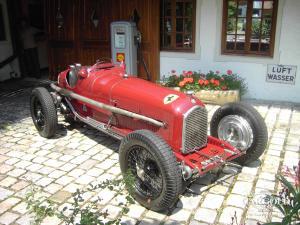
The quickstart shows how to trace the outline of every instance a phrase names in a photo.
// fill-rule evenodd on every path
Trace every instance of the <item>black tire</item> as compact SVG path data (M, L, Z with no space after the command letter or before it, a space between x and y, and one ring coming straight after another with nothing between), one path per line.
M33 89L33 90L30 97L30 109L32 118L35 126L39 133L42 137L48 138L52 137L55 133L57 128L58 121L56 108L51 95L46 88L40 87Z
M218 128L220 123L222 119L228 116L232 116L236 115L241 117L247 121L253 131L252 140L249 147L245 149L246 152L247 153L234 160L236 162L242 165L244 165L256 160L262 155L266 147L268 139L268 133L266 125L262 116L258 113L254 107L245 103L230 103L226 104L218 109L214 114L211 120L210 125L210 129L211 135L215 137L220 138L218 134Z
M150 131L146 130L139 130L129 134L129 135L122 140L119 150L119 157L120 167L123 175L131 171L134 178L134 184L131 193L135 200L145 207L154 211L160 211L169 209L175 204L182 189L182 177L180 169L172 150L166 142ZM153 185L145 181L150 178L158 179L158 184L160 181L161 186L157 185L157 190L152 194L150 190ZM138 175L138 167L143 167L143 176L144 180ZM152 166L152 170L149 169L150 165Z

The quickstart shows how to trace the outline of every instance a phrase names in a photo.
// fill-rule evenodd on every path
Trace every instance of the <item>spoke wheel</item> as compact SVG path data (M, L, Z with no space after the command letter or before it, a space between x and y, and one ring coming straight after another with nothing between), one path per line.
M133 146L129 151L128 164L131 171L135 178L135 188L142 194L146 196L151 199L154 199L158 197L162 191L163 187L163 180L161 172L159 166L156 162L153 156L144 148L140 146Z
M129 172L133 175L134 181L128 189L135 200L145 207L154 211L160 211L169 209L175 204L182 190L182 175L177 161L172 150L165 141L152 132L147 130L139 130L131 133L122 140L119 150L119 159L121 171L125 176Z

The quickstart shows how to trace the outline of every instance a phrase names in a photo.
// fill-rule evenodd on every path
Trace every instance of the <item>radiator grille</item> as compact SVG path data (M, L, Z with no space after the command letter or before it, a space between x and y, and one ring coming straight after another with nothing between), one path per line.
M206 146L207 142L207 124L208 120L207 115L207 110L203 107L196 106L192 108L184 115L183 129L182 142L182 152L184 153L188 153L195 150L203 147Z

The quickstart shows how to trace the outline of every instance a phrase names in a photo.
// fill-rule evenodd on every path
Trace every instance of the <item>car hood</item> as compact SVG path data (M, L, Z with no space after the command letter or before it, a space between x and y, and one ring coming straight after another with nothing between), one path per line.
M119 107L123 109L148 116L155 119L162 120L166 120L170 114L177 115L185 113L189 109L194 106L198 104L203 106L202 102L196 99L181 92L173 90L169 88L162 87L156 84L143 80L133 77L121 79L116 85L114 85L111 90L111 102L114 102L115 106Z

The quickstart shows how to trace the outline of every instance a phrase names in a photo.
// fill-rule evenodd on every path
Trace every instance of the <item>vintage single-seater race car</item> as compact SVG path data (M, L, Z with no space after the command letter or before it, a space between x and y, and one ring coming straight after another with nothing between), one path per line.
M72 65L66 70L59 74L57 82L51 84L52 92L40 87L33 90L30 99L31 113L33 121L40 135L46 138L51 138L56 132L58 120L57 112L61 113L68 119L79 120L121 141L119 149L119 161L121 170L124 175L130 170L134 178L134 190L131 194L138 202L146 207L155 211L160 211L172 207L179 196L185 189L187 184L208 172L223 165L232 160L242 165L258 159L265 149L267 141L267 129L263 119L253 107L243 103L230 103L219 108L214 114L210 123L210 132L211 136L207 135L208 125L208 113L203 103L192 95L179 92L158 85L126 74L124 66L115 65L110 61L99 61L93 66Z

